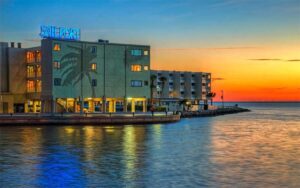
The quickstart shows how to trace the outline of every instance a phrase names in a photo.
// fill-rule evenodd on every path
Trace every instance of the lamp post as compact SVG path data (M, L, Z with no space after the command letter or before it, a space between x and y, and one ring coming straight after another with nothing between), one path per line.
M221 90L221 94L222 106L224 109L224 94L223 90Z

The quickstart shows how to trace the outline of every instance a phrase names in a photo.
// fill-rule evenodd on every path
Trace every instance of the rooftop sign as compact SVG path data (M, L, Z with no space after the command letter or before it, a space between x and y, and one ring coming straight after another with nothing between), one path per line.
M40 36L43 38L53 38L58 39L75 40L80 40L80 29L76 28L57 27L53 26L41 26L40 29Z

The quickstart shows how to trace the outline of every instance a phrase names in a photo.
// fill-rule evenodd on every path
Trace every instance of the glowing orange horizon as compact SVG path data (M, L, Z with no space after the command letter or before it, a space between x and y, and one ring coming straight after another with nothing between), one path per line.
M221 93L222 89L224 92L224 97L225 101L300 101L300 46L291 46L267 47L248 47L226 48L194 48L168 49L152 48L152 69L159 70L197 71L207 72L211 72L213 80L212 86L212 90L217 93L215 101L220 101Z

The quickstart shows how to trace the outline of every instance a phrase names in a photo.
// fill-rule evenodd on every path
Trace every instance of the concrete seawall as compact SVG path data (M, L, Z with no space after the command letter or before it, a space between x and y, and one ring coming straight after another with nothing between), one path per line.
M108 117L98 116L87 117L81 116L73 116L69 117L65 116L59 117L61 116L11 116L13 117L6 116L0 117L0 125L109 125L120 124L118 125L125 124L143 124L160 123L175 122L180 120L180 115L168 115L166 116L133 116L135 117L119 116Z
M229 107L225 108L220 108L216 110L207 110L203 111L187 112L183 112L181 115L182 118L197 117L205 117L214 116L230 114L245 112L249 112L251 110L247 109L238 107Z

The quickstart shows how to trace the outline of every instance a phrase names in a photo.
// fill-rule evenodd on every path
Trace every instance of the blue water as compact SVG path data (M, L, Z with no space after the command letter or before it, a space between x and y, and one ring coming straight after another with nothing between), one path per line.
M241 103L238 105L250 108L251 112L214 117L184 119L178 123L145 125L107 126L54 126L0 127L0 187L119 187L300 187L300 103Z

